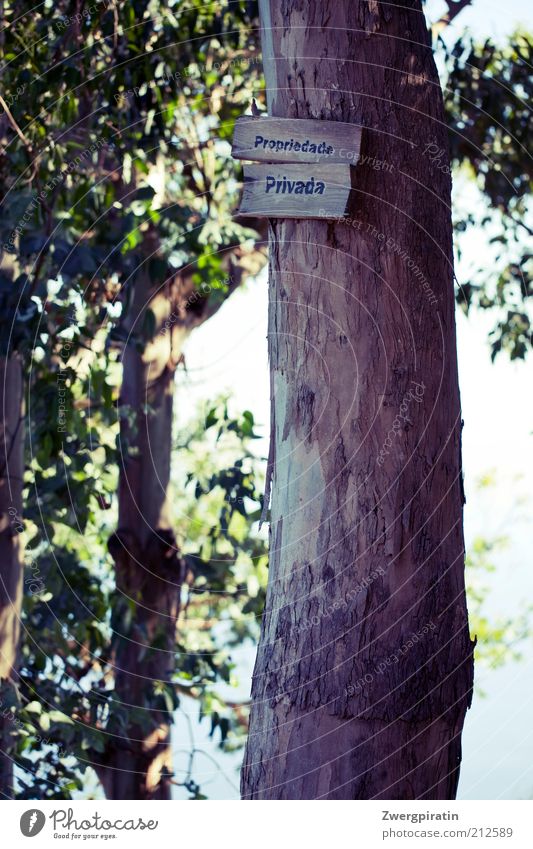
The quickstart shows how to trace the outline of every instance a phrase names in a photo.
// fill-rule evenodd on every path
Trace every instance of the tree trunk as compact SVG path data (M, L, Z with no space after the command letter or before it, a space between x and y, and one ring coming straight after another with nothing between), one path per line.
M23 386L22 367L18 354L0 356L0 593L0 676L3 692L7 692L18 683L16 679L23 585L22 506L22 490L24 465ZM13 736L14 726L7 706L2 697L0 707L0 798L13 798Z
M127 318L127 328L131 335L123 353L123 377L120 404L123 414L121 422L119 500L119 521L117 531L110 540L109 547L115 561L116 601L113 613L115 694L118 709L123 712L122 735L117 722L113 727L116 736L110 739L98 771L107 797L111 799L170 799L172 768L170 742L172 706L165 706L164 694L156 700L155 688L165 683L172 691L177 623L182 577L182 566L171 524L168 500L172 437L174 374L186 333L180 323L170 320L174 305L172 281L153 289L147 271L142 270L136 282L133 302ZM141 351L132 338L142 332L147 307L153 312L155 319L153 338Z
M168 492L170 477L175 369L182 358L183 346L190 333L217 312L223 300L210 299L211 286L196 287L194 280L197 270L192 263L159 286L150 281L148 267L140 273L134 289L134 299L126 320L126 330L132 334L124 350L120 405L125 414L121 422L121 450L119 492L119 527L108 544L115 563L117 598L114 620L115 697L123 714L122 728L127 727L127 734L118 733L116 726L96 769L109 799L170 799L172 768L170 742L171 708L154 709L154 687L167 683L167 696L172 699L176 633L183 569L172 527ZM240 286L245 272L255 273L261 265L259 248L233 246L221 252L228 286L227 297ZM140 352L132 338L142 330L147 309L151 309L155 320L152 338ZM157 254L157 236L147 236L147 255Z
M463 497L460 448L461 422L455 339L450 181L441 89L419 0L386 4L345 0L261 0L263 52L270 116L344 121L364 125L362 155L356 168L354 212L346 222L276 220L270 227L269 342L272 393L270 469L273 481L269 585L252 690L251 722L242 780L244 799L452 799L456 793L461 753L460 735L471 697L473 666L464 588Z

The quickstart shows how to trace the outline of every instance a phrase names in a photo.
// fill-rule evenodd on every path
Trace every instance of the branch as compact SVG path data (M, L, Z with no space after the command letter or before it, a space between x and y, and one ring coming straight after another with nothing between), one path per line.
M222 697L217 692L216 696L217 700L226 708L237 712L241 712L251 706L251 699L247 699L242 701L238 701L228 700ZM176 692L195 700L200 698L202 694L200 690L196 687L188 687L175 682L168 681L168 683L175 688Z
M509 217L514 224L521 227L531 236L533 236L533 229L528 226L523 220L522 218L518 218L514 216L510 213L508 213Z
M431 26L432 34L434 40L449 24L460 14L462 10L471 4L472 0L446 0L448 11L436 22Z
M7 118L12 127L30 153L31 153L31 147L30 143L18 125L11 112L4 98L0 94L0 104L4 110Z

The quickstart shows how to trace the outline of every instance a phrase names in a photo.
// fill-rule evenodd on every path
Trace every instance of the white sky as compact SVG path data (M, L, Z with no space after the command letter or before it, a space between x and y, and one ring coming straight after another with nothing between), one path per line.
M463 32L465 28L469 28L475 36L481 38L489 36L496 38L500 38L510 33L520 24L531 27L531 3L527 0L507 0L503 3L492 0L473 0L472 4L464 9L452 24L447 33L453 42ZM446 4L440 0L428 0L426 7L426 17L430 20L436 20L446 9Z

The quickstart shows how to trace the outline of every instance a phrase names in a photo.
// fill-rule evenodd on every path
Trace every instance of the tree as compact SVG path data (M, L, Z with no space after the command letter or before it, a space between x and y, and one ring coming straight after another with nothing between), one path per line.
M2 693L5 724L15 738L14 757L17 767L17 797L71 799L74 791L89 794L96 781L91 766L105 782L109 778L100 765L110 756L136 722L144 734L156 712L170 722L184 695L188 712L196 704L200 722L210 721L213 735L220 736L221 751L238 749L244 742L246 706L220 697L219 686L235 680L232 649L246 640L257 641L257 621L262 605L267 556L265 542L251 526L260 514L261 477L251 447L256 437L252 414L230 415L228 401L213 400L173 436L173 452L178 459L171 487L171 519L185 567L176 637L176 657L167 680L146 680L146 697L151 712L124 703L116 694L117 655L134 620L135 607L114 586L115 568L106 543L116 521L116 507L101 502L116 490L117 469L107 467L106 455L117 437L117 424L105 427L94 409L93 427L102 439L91 452L79 445L82 465L93 462L93 487L105 497L88 496L85 525L76 513L88 483L75 470L68 481L75 507L61 507L61 482L58 473L49 478L50 489L38 469L47 452L39 450L25 507L25 520L28 536L27 556L32 558L26 579L21 662L16 693ZM196 746L191 750L187 775L164 776L179 793L202 799L202 782L196 774ZM74 396L83 402L106 386L101 376L110 381L114 370L108 366L92 373L92 387L74 381ZM81 427L73 427L78 414L69 397L68 426L81 438ZM148 649L139 666L145 671L151 653ZM115 792L120 778L109 771L114 784L108 791ZM37 444L43 440L43 431L32 428ZM144 772L133 778L142 789ZM136 753L132 746L125 756Z
M207 7L197 0L177 10L174 3L131 2L72 6L68 1L37 9L16 0L2 5L1 181L3 190L1 286L14 310L15 329L8 356L17 351L13 339L24 339L23 359L13 361L9 416L21 401L15 371L23 361L32 417L32 449L27 463L24 520L40 559L52 568L43 590L22 603L20 563L2 562L7 620L17 622L23 614L42 632L36 649L31 629L22 649L23 665L6 684L9 695L0 723L20 766L32 774L31 744L16 732L29 704L43 726L77 722L81 758L108 766L104 781L110 795L127 794L130 798L168 796L168 707L161 713L162 690L175 688L165 673L172 667L182 560L176 552L164 508L171 456L173 372L180 360L182 339L213 314L248 273L263 264L255 231L230 218L235 193L226 188L234 172L228 145L234 118L246 108L257 72L254 53L254 3L234 2L231 9ZM118 456L108 438L115 428L117 401L121 426L120 526L110 542L116 565L112 649L108 645L109 612L101 604L110 597L93 586L103 560L81 570L72 542L112 498L110 467ZM53 564L86 590L100 616L96 628L88 606L66 600L72 585L56 585ZM121 760L131 756L135 764L129 786L110 780L122 738ZM73 791L55 750L44 758L49 775L60 775L60 795ZM124 383L118 398L111 372L117 347L124 350ZM21 483L17 458L23 442L17 437L13 458L15 503ZM143 660L145 688L132 670ZM16 652L17 632L11 628L12 649L6 650L8 659ZM65 630L58 625L57 612L67 617ZM148 515L139 520L139 496ZM147 737L156 743L140 756ZM146 453L156 439L154 463ZM35 793L36 777L23 789ZM12 419L4 423L3 434L11 433ZM12 794L10 780L0 790Z
M346 222L280 221L271 223L269 342L272 382L271 452L272 496L269 583L253 683L250 728L242 780L244 798L453 798L457 788L463 720L471 698L473 667L465 599L460 438L461 426L455 343L450 177L442 95L420 3L314 2L303 11L300 3L265 0L259 4L269 115L346 121L364 125L362 157L356 169L354 213ZM428 157L429 144L445 151L439 168Z
M122 415L118 529L110 539L109 548L115 562L116 590L113 618L114 632L115 699L128 713L128 735L122 734L118 723L99 760L98 772L109 799L170 798L172 772L170 733L175 700L163 709L155 709L153 690L170 684L175 668L176 630L182 590L186 575L186 563L180 555L173 528L174 520L169 502L173 423L174 373L183 356L183 345L189 334L220 306L221 300L208 304L209 283L204 283L199 292L193 281L194 269L189 269L154 287L144 269L139 269L132 307L127 315L128 338L124 351L120 405L127 415ZM146 323L147 312L154 318L152 337L141 350L130 341L137 325ZM228 295L240 284L243 269L230 260L226 273Z
M258 222L249 230L232 217L238 172L228 153L234 118L245 111L262 80L256 45L255 2L99 2L75 5L65 0L36 9L24 0L5 1L1 7L0 178L2 189L0 295L8 381L2 382L0 463L8 456L1 492L0 626L4 629L0 721L3 740L2 793L12 794L12 757L17 765L16 793L22 798L67 798L83 790L92 765L97 767L110 795L169 795L168 724L182 694L193 697L226 748L241 744L247 707L223 702L216 685L232 678L231 647L254 634L254 614L260 614L265 557L262 540L249 531L258 496L237 455L220 468L220 447L227 432L248 438L254 427L248 412L233 418L212 404L193 437L171 438L174 371L186 336L212 315L237 286L243 274L258 269L263 255L255 250ZM531 259L513 235L528 229L524 191L531 169L523 150L528 116L520 100L532 85L527 66L531 41L521 35L505 50L461 40L448 55L447 119L451 129L453 163L474 174L492 210L502 214L503 267L495 297L486 276L459 289L461 305L508 311L492 339L513 356L524 356L528 333L526 298L532 292L524 261ZM147 514L167 558L143 552L137 570L128 535L135 524L148 537ZM512 156L512 185L487 172L487 152L500 168ZM158 615L157 588L171 590L170 615ZM426 152L435 171L446 164L434 139ZM449 13L434 27L437 33L467 3L449 1ZM183 782L192 798L203 797L192 769ZM125 759L142 764L128 777L111 768ZM178 594L183 604L176 628L177 656L170 651ZM142 741L154 733L160 737L150 753L144 752ZM166 494L169 459L177 454L178 463ZM499 123L478 119L488 102ZM153 762L156 780L148 789L146 778ZM26 413L17 430L25 387ZM189 408L188 394L182 392L178 407ZM17 629L23 624L17 669ZM373 166L368 158L359 167L364 174ZM457 228L480 222L471 215ZM511 143L500 126L508 122ZM213 451L213 461L197 456Z

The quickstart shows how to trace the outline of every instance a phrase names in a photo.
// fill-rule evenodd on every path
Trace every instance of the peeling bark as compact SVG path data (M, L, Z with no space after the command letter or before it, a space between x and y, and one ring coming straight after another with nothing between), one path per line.
M450 181L442 96L420 0L410 2L261 0L263 55L270 115L345 121L364 125L362 155L356 170L354 211L349 221L274 221L270 226L269 347L272 381L271 445L272 493L269 585L253 682L250 730L242 779L244 799L454 799L461 756L460 736L471 697L473 664L465 597L460 444L461 424L455 336ZM430 144L444 153L436 167L427 154Z

